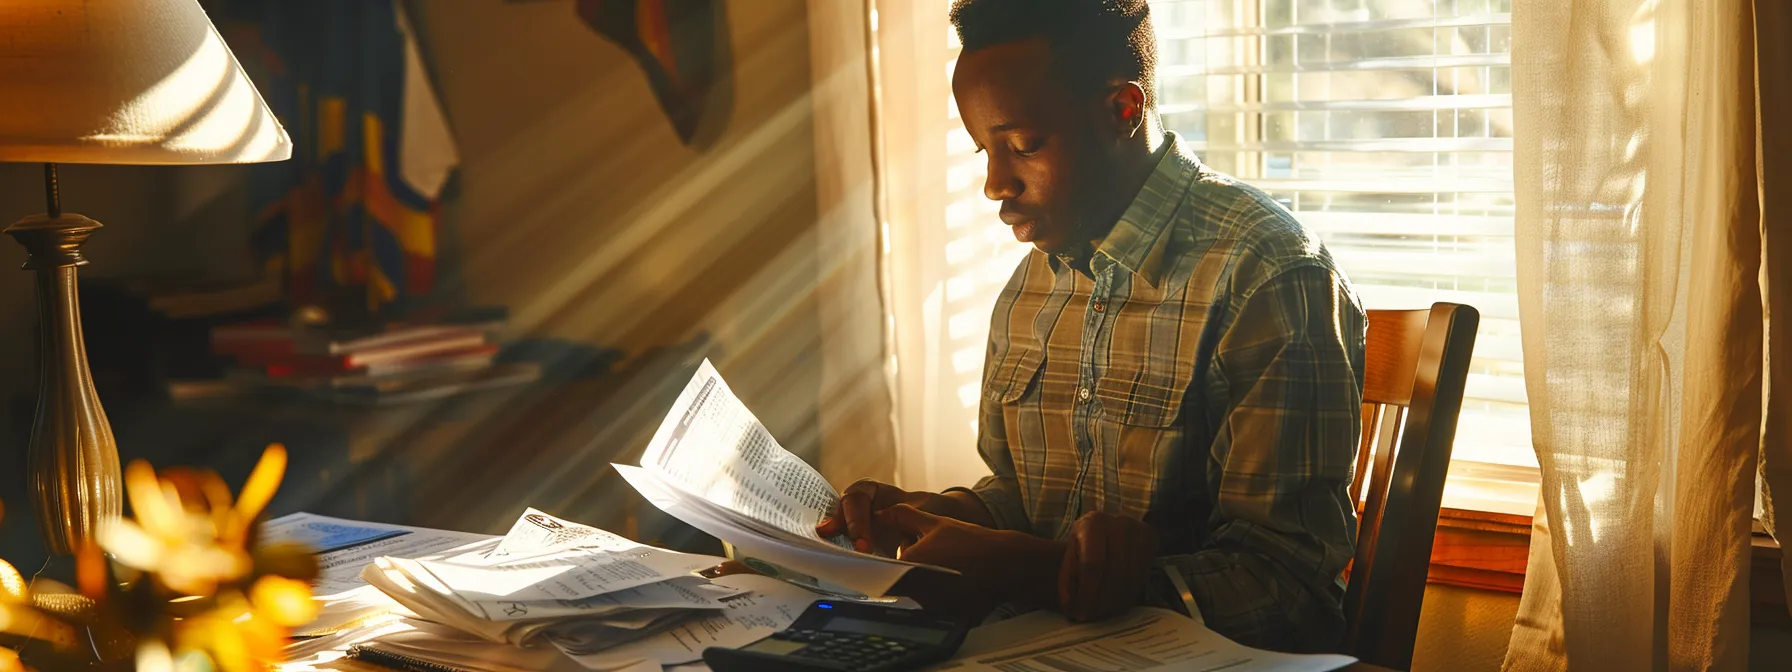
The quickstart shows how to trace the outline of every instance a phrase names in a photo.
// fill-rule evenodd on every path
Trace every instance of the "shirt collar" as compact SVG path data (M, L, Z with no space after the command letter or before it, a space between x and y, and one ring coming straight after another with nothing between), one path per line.
M1089 267L1097 272L1112 264L1117 264L1129 271L1139 275L1155 288L1161 278L1173 216L1200 164L1196 158L1187 152L1176 133L1168 132L1156 166L1138 193L1108 234L1090 256ZM1051 259L1053 272L1061 272L1072 265L1054 255Z

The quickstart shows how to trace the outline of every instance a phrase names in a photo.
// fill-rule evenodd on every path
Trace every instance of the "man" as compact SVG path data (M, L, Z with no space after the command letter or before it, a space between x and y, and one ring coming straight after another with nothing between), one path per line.
M1055 606L1076 620L1103 617L1140 604L1199 611L1210 627L1240 642L1288 651L1335 647L1343 631L1341 571L1353 554L1356 520L1348 492L1360 417L1365 316L1347 282L1317 238L1267 195L1199 164L1178 136L1163 132L1154 109L1154 37L1145 0L959 0L950 15L965 45L951 83L963 121L989 165L985 196L1002 202L1001 218L1019 240L1034 244L995 304L984 377L978 448L993 474L971 488L921 494L866 480L847 488L837 514L819 525L822 534L849 533L861 550L899 546L904 559L947 566L965 573L962 589L988 598Z

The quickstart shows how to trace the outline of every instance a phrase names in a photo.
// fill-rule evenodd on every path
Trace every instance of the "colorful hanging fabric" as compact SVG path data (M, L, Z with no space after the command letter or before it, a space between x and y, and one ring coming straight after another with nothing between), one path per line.
M226 38L295 142L292 161L256 166L250 193L257 208L255 250L270 272L284 276L289 298L297 305L331 305L352 296L372 314L428 295L435 282L441 191L459 158L405 15L393 0L236 0L227 5L228 16L220 22Z

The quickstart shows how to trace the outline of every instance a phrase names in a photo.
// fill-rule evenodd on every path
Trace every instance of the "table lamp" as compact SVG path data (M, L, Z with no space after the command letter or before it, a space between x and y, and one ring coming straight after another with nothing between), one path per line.
M83 216L62 212L54 164L201 164L275 161L289 158L292 144L195 0L6 0L0 3L0 161L44 163L47 213L24 218L4 229L29 252L24 268L35 272L39 318L39 398L28 450L28 493L47 546L52 554L69 555L84 547L104 520L120 514L120 466L113 436L95 391L85 356L76 284L76 268L87 263L79 247L101 224Z

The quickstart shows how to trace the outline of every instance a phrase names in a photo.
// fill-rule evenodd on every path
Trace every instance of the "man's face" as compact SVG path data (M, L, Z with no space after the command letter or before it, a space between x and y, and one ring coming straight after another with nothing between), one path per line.
M1002 202L1000 216L1020 241L1031 243L1044 252L1061 252L1089 237L1077 225L1089 215L1100 190L1102 166L1108 164L1104 143L1096 115L1101 107L1096 101L1077 101L1060 77L1054 77L1050 47L1044 38L988 46L959 58L953 78L953 91L965 128L987 158L986 198Z

